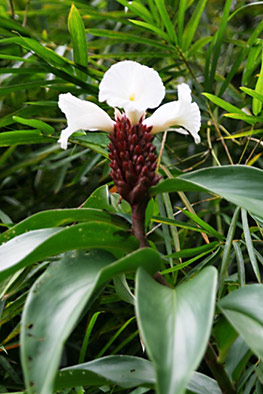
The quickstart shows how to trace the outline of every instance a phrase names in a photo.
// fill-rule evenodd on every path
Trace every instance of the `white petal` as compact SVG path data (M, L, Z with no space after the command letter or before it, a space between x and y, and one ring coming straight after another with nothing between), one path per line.
M183 83L179 85L178 84L177 90L178 88L178 100L180 101L184 101L190 103L192 102L191 91L191 90L188 84Z
M159 74L153 69L133 61L123 61L112 65L104 75L99 87L99 101L107 101L109 106L124 108L128 116L131 112L134 119L142 116L147 108L155 108L160 104L165 94L165 89Z
M142 122L148 127L152 126L152 132L153 134L170 129L173 126L180 126L187 130L194 138L196 143L200 143L200 137L198 134L201 124L201 116L199 108L197 104L191 102L191 91L187 84L183 84L178 86L178 92L179 100L175 101L165 104L160 107L151 116ZM178 132L181 133L183 129L179 129Z
M77 98L69 93L59 95L59 100L58 104L61 110L65 114L68 123L68 127L62 131L61 136L58 142L60 142L63 149L67 149L67 142L69 137L76 131L81 129L88 130L100 130L109 132L113 129L114 123L107 113L103 110L97 105L91 102L82 100Z

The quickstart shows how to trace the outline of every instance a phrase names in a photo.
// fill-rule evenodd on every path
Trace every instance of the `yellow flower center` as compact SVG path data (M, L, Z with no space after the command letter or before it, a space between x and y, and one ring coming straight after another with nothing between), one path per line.
M131 94L129 98L130 101L134 101L135 99L135 95L133 94Z

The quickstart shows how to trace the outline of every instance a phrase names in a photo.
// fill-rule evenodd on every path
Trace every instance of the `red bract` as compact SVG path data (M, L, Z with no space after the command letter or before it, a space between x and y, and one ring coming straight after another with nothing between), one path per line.
M155 172L156 168L156 163L157 157L155 153L156 148L152 143L154 136L150 134L152 127L148 127L142 124L142 118L136 125L132 125L124 113L120 118L117 117L114 128L109 137L111 141L109 145L110 153L109 157L111 160L110 166L112 170L110 174L117 188L118 192L122 198L129 202L130 206L135 206L143 201L147 204L149 200L149 188L157 184L159 177Z

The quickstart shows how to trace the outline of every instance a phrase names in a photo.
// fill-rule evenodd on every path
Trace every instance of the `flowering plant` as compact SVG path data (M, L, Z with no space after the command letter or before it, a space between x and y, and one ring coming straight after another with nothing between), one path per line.
M182 84L178 86L178 100L161 105L150 117L146 118L146 108L154 108L159 106L165 95L165 89L159 74L153 69L133 61L122 61L112 66L105 74L99 86L99 102L107 101L110 106L115 107L115 121L111 119L107 113L94 103L81 100L68 93L59 95L59 107L65 113L68 124L67 128L62 131L59 141L63 149L67 148L68 138L76 131L80 129L89 130L102 130L110 133L109 137L111 141L109 145L112 171L111 175L119 193L132 207L132 224L133 234L139 239L141 247L147 246L144 228L145 216L145 210L149 200L149 188L157 183L160 177L155 173L156 167L156 160L155 147L152 143L153 135L159 132L168 130L173 126L182 126L176 129L171 129L184 134L191 133L196 143L200 142L199 132L201 120L198 104L192 102L190 89L188 85ZM125 109L122 114L117 108Z

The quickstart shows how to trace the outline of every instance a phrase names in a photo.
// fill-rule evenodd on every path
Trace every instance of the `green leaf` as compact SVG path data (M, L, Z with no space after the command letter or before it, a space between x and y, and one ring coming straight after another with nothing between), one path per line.
M254 125L257 123L262 123L263 121L263 117L255 116L248 115L244 113L243 114L231 113L227 113L229 114L224 114L224 116L230 118L244 121L250 124L250 125Z
M242 209L241 212L242 222L244 233L246 245L248 253L253 270L258 282L260 283L261 281L260 273L257 261L254 250L254 248L251 236L248 222L247 213L245 209Z
M222 47L222 44L227 24L229 14L232 3L232 0L226 0L224 3L224 8L221 19L220 25L218 30L213 41L211 42L209 50L211 48L208 52L210 56L206 56L206 63L205 68L211 69L208 77L206 81L206 85L208 89L208 91L211 91L213 83L214 83L216 70L218 61ZM212 52L213 52L213 56L211 56Z
M55 131L53 127L46 123L40 120L32 119L26 119L16 116L13 117L13 118L16 122L38 129L45 134L50 135L52 135L54 132Z
M156 193L182 191L208 191L220 196L233 203L248 210L252 214L262 219L263 215L262 185L263 183L263 170L249 166L235 165L229 165L231 166L213 167L199 170L182 175L172 179L167 179L156 186L151 188L151 195L156 195Z
M129 43L134 42L136 43L148 45L153 47L167 51L169 49L171 49L174 53L174 48L164 44L156 40L152 39L145 38L145 37L129 33L126 33L115 31L103 29L98 29L90 28L92 29L87 29L87 32L91 34L96 36L107 37L111 38L117 41L125 42Z
M100 289L102 285L116 275L126 272L133 271L142 266L152 274L158 270L160 263L160 257L157 252L149 248L141 249L114 262L113 256L103 251L94 251L86 255L75 251L66 255L63 259L51 265L46 271L35 283L29 293L22 316L21 341L21 355L26 384L29 393L50 393L54 391L53 386L64 343L79 319L85 306L94 299L95 292Z
M0 235L0 242L6 242L15 237L28 231L61 226L78 222L94 221L99 222L113 224L124 230L129 230L129 224L122 218L112 213L103 210L91 208L74 208L70 209L65 209L49 210L37 213L25 219Z
M219 301L218 305L225 316L256 355L261 358L263 357L263 305L262 301L263 293L263 284L251 284L234 291Z
M115 356L109 356L105 357L85 363L62 369L57 375L55 383L55 387L58 391L64 388L75 387L78 385L89 386L116 385L125 388L129 388L143 385L151 388L156 382L153 365L147 360L138 357L123 355L117 355ZM187 386L187 393L204 394L220 394L221 392L216 381L198 372L194 372Z
M240 91L241 90L247 94L253 97L254 98L255 98L262 103L263 103L263 94L260 93L255 90L248 88L244 87L240 87Z
M137 248L138 244L137 239L127 232L123 231L122 227L110 224L95 222L94 221L87 223L83 223L63 229L61 228L53 228L30 231L12 239L0 247L0 261L4 261L0 268L1 280L3 280L9 275L26 266L28 266L43 259L69 250L80 249L106 249L114 253L131 251Z
M77 9L74 4L72 4L68 18L68 27L71 37L73 47L74 61L77 64L87 68L88 64L88 60L87 41L84 24L78 10ZM76 74L80 79L84 81L87 79L87 75L76 68Z
M244 115L244 112L240 109L231 104L224 100L212 94L208 93L204 93L202 94L210 100L210 101L227 111L233 113Z
M194 394L222 394L222 392L217 382L213 379L203 374L198 372L194 372L192 375L190 380L187 386L187 394L193 393Z
M137 275L136 302L136 311L139 327L148 353L154 364L157 377L157 390L159 394L179 394L184 393L192 372L198 367L206 348L212 324L217 281L217 273L215 267L208 267L192 279L179 286L175 290L159 284L148 275L143 269L139 269Z
M177 38L174 25L173 24L169 16L164 0L155 0L156 5L161 17L162 21L164 24L167 32L169 36L172 43L177 43Z
M159 28L155 25L150 23L145 22L136 20L130 20L131 23L138 26L149 30L154 32L159 36L163 38L165 40L169 42L169 36L168 34L164 32Z
M199 0L197 4L196 5L195 9L191 16L191 17L186 26L184 30L183 36L182 49L184 51L186 51L189 47L190 46L197 29L202 14L207 1L208 0Z
M263 52L262 50L261 62L261 66L259 76L255 87L255 91L260 94L262 94L263 90ZM262 102L256 98L253 98L252 102L252 106L253 114L257 116L260 113L262 109Z
M109 356L97 359L86 363L63 369L58 373L55 384L55 389L61 389L70 387L74 387L78 385L97 386L101 386L107 384L120 386L126 389L142 385L153 385L155 381L154 369L150 361L138 357L122 355L118 355L114 356Z

